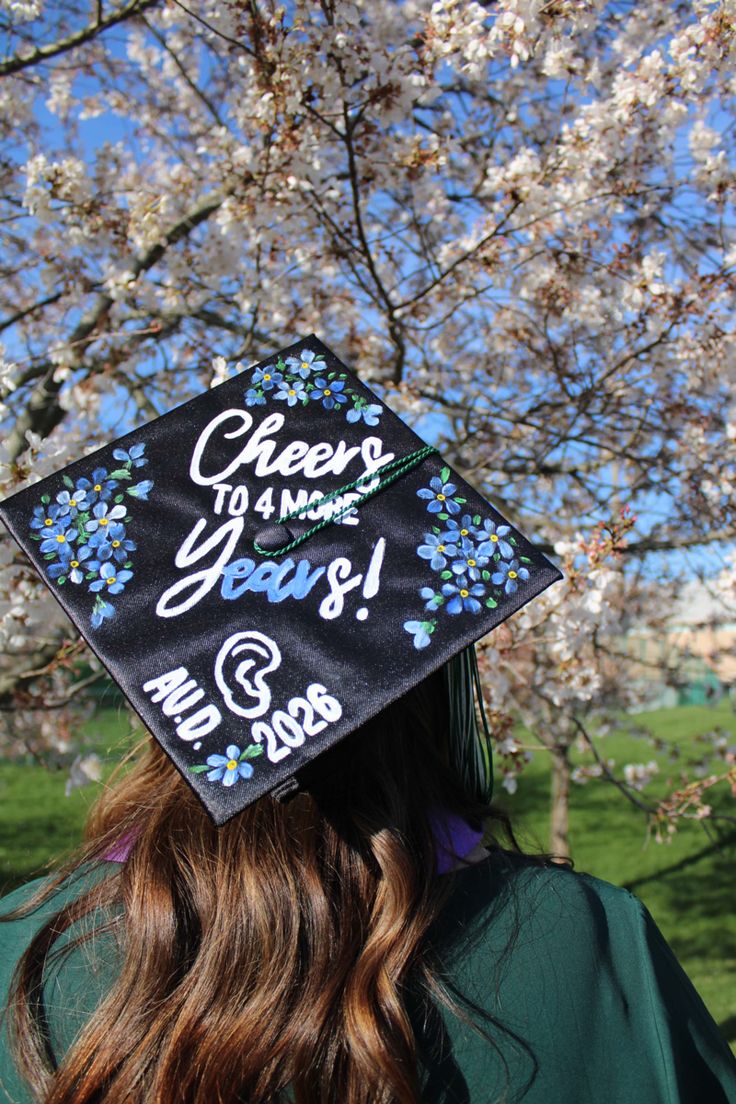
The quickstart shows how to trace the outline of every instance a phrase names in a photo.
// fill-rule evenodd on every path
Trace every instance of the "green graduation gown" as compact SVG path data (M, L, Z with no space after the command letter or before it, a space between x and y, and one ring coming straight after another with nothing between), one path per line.
M461 1011L427 1015L417 996L408 999L419 1042L426 1104L681 1104L736 1104L736 1060L643 904L626 891L562 867L544 867L494 853L489 859L455 873L453 893L432 933L432 947L439 975ZM115 981L121 952L110 935L101 935L48 968L44 996L52 1049L60 1061L93 1010ZM35 930L67 900L83 891L91 880L116 873L118 864L104 863L95 870L85 870L27 918L0 925L0 993L5 1004L13 971ZM0 1102L30 1104L31 1096L17 1076L4 1032L0 1037ZM0 901L2 913L29 899L40 883L33 882Z

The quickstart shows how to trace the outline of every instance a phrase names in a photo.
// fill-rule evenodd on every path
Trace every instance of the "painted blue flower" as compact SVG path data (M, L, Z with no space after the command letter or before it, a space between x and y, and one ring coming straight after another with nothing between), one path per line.
M118 460L127 463L136 468L141 467L148 463L148 459L143 456L145 449L145 443L138 443L133 445L127 450L120 448L113 450L113 457Z
M127 493L136 498L142 500L147 501L148 495L154 484L152 480L144 480L127 488Z
M324 369L324 362L319 354L316 354L309 349L301 350L299 357L291 356L287 358L285 362L291 373L300 376L302 380L306 380L313 370Z
M429 611L435 611L444 603L444 599L441 593L437 592L432 587L422 587L419 592L420 596L425 602L425 609Z
M59 511L61 516L67 516L74 519L79 512L87 509L87 503L86 499L87 493L84 489L80 488L73 491L65 490L61 491L56 497L56 501L59 506Z
M245 393L245 398L246 406L265 405L266 403L266 398L262 391L255 388L250 388Z
M473 536L475 532L471 516L465 513L461 518L457 519L453 518L449 518L445 521L441 534L442 538L447 541L459 544Z
M99 501L108 501L112 495L113 491L118 485L118 481L109 478L107 470L103 467L94 470L90 479L82 478L77 481L76 490L86 490L86 498L85 503L87 508Z
M339 380L328 381L322 377L315 378L315 385L310 394L310 398L317 401L321 401L324 408L330 410L336 407L347 402L347 395L342 393L345 386L345 381Z
M106 560L99 568L99 578L90 583L89 590L93 592L105 591L110 594L118 594L123 592L125 585L133 576L133 572L125 569L117 570L114 564Z
M100 527L89 536L89 546L101 560L115 559L115 561L122 564L129 558L129 554L137 550L135 542L126 537L125 527L119 522L114 522L104 527Z
M46 506L41 505L34 508L33 515L30 525L30 529L45 530L49 529L55 524L61 513L61 507L57 504Z
M86 524L87 533L91 534L101 528L105 531L109 524L125 517L127 511L125 506L121 504L113 505L111 508L106 502L98 502L93 509L93 515Z
M498 551L506 560L514 557L514 550L511 544L505 539L511 531L510 525L497 525L490 519L485 519L481 527L475 529L475 534L482 542L479 546L478 552L482 551L484 555L492 556Z
M427 507L428 512L433 513L447 512L453 514L459 513L461 506L450 497L457 492L456 485L451 483L443 483L441 479L435 476L431 479L429 488L422 488L416 493L420 498L429 500Z
M436 625L436 621L422 621L410 620L405 622L403 626L406 631L413 635L413 641L415 648L420 649L427 647L430 642L432 633Z
M440 535L425 533L424 538L425 543L417 547L417 554L422 558L430 561L431 568L436 571L440 571L447 565L447 558L455 557L460 551L455 544L445 542Z
M303 382L297 380L290 382L283 379L278 385L278 390L274 397L276 400L285 400L289 406L294 406L297 402L305 400L307 395Z
M448 614L459 614L463 612L471 612L476 614L481 611L481 603L477 600L485 595L485 587L480 583L471 583L465 577L460 576L453 582L448 582L443 585L442 592L448 600L446 607Z
M383 408L378 404L369 404L359 403L346 412L346 420L351 423L357 423L362 419L366 425L371 426L377 425Z
M89 560L93 553L89 545L82 545L74 550L72 556L66 564L68 571L68 577L71 582L77 585L83 582L86 569L89 570L99 571L100 565L99 561L93 560Z
M495 585L503 585L506 595L514 594L518 588L518 581L525 581L529 579L529 572L527 568L519 564L518 559L513 559L509 562L502 560L496 564L496 572L492 575L491 580Z
M282 381L283 377L282 373L274 370L272 366L265 366L267 367L255 369L251 381L253 385L260 385L263 391L270 391Z
M240 762L241 752L237 745L228 745L225 756L218 754L214 754L207 757L207 764L214 769L210 770L206 775L208 781L221 782L225 787L230 787L240 778L249 779L253 774L253 767L247 760Z
M489 562L489 556L480 554L471 540L464 539L458 553L458 557L452 564L451 569L454 574L460 576L465 576L476 582L480 577L481 570L486 567Z
M99 628L105 619L112 618L115 613L115 609L113 605L105 601L98 595L91 617L91 623L93 628Z
M48 531L40 545L40 551L45 554L53 552L61 558L69 558L72 553L72 546L78 535L75 527L66 528L62 519Z

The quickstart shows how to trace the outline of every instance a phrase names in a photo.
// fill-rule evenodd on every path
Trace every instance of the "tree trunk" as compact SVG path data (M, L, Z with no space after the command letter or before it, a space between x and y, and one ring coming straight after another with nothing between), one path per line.
M550 850L553 857L559 859L570 857L569 828L569 799L571 768L569 757L569 749L565 747L557 747L551 753L552 772L551 777L550 845Z

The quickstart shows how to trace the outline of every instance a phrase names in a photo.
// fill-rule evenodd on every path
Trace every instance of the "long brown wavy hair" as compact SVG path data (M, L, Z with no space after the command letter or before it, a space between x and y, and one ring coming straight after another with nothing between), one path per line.
M452 877L438 877L430 810L445 809L477 824L494 812L469 796L449 769L445 738L449 711L444 681L436 675L323 756L303 775L301 792L283 804L265 796L218 829L167 758L152 741L141 761L105 792L90 817L85 847L28 905L4 919L27 914L82 863L95 864L123 837L134 841L127 861L61 909L32 941L19 964L13 989L11 1034L17 1066L43 1104L270 1104L288 1098L298 1104L417 1104L421 1090L416 1038L407 1006L410 991L450 1003L432 967L427 936L452 888ZM59 935L91 915L95 930L119 935L121 966L114 985L56 1069L45 1025L42 999L44 971Z

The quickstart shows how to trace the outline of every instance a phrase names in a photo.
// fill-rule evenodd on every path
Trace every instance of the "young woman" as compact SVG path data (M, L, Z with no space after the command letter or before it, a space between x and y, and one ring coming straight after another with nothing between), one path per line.
M631 1104L736 1101L736 1065L708 1013L642 905L627 893L570 869L521 856L447 744L453 709L441 671L313 763L300 779L300 791L284 804L264 796L218 829L157 745L102 798L90 821L86 844L72 865L50 880L22 888L2 903L0 982L8 1001L0 1061L0 1100L52 1104L398 1104L502 1104ZM481 847L481 824L493 837Z

